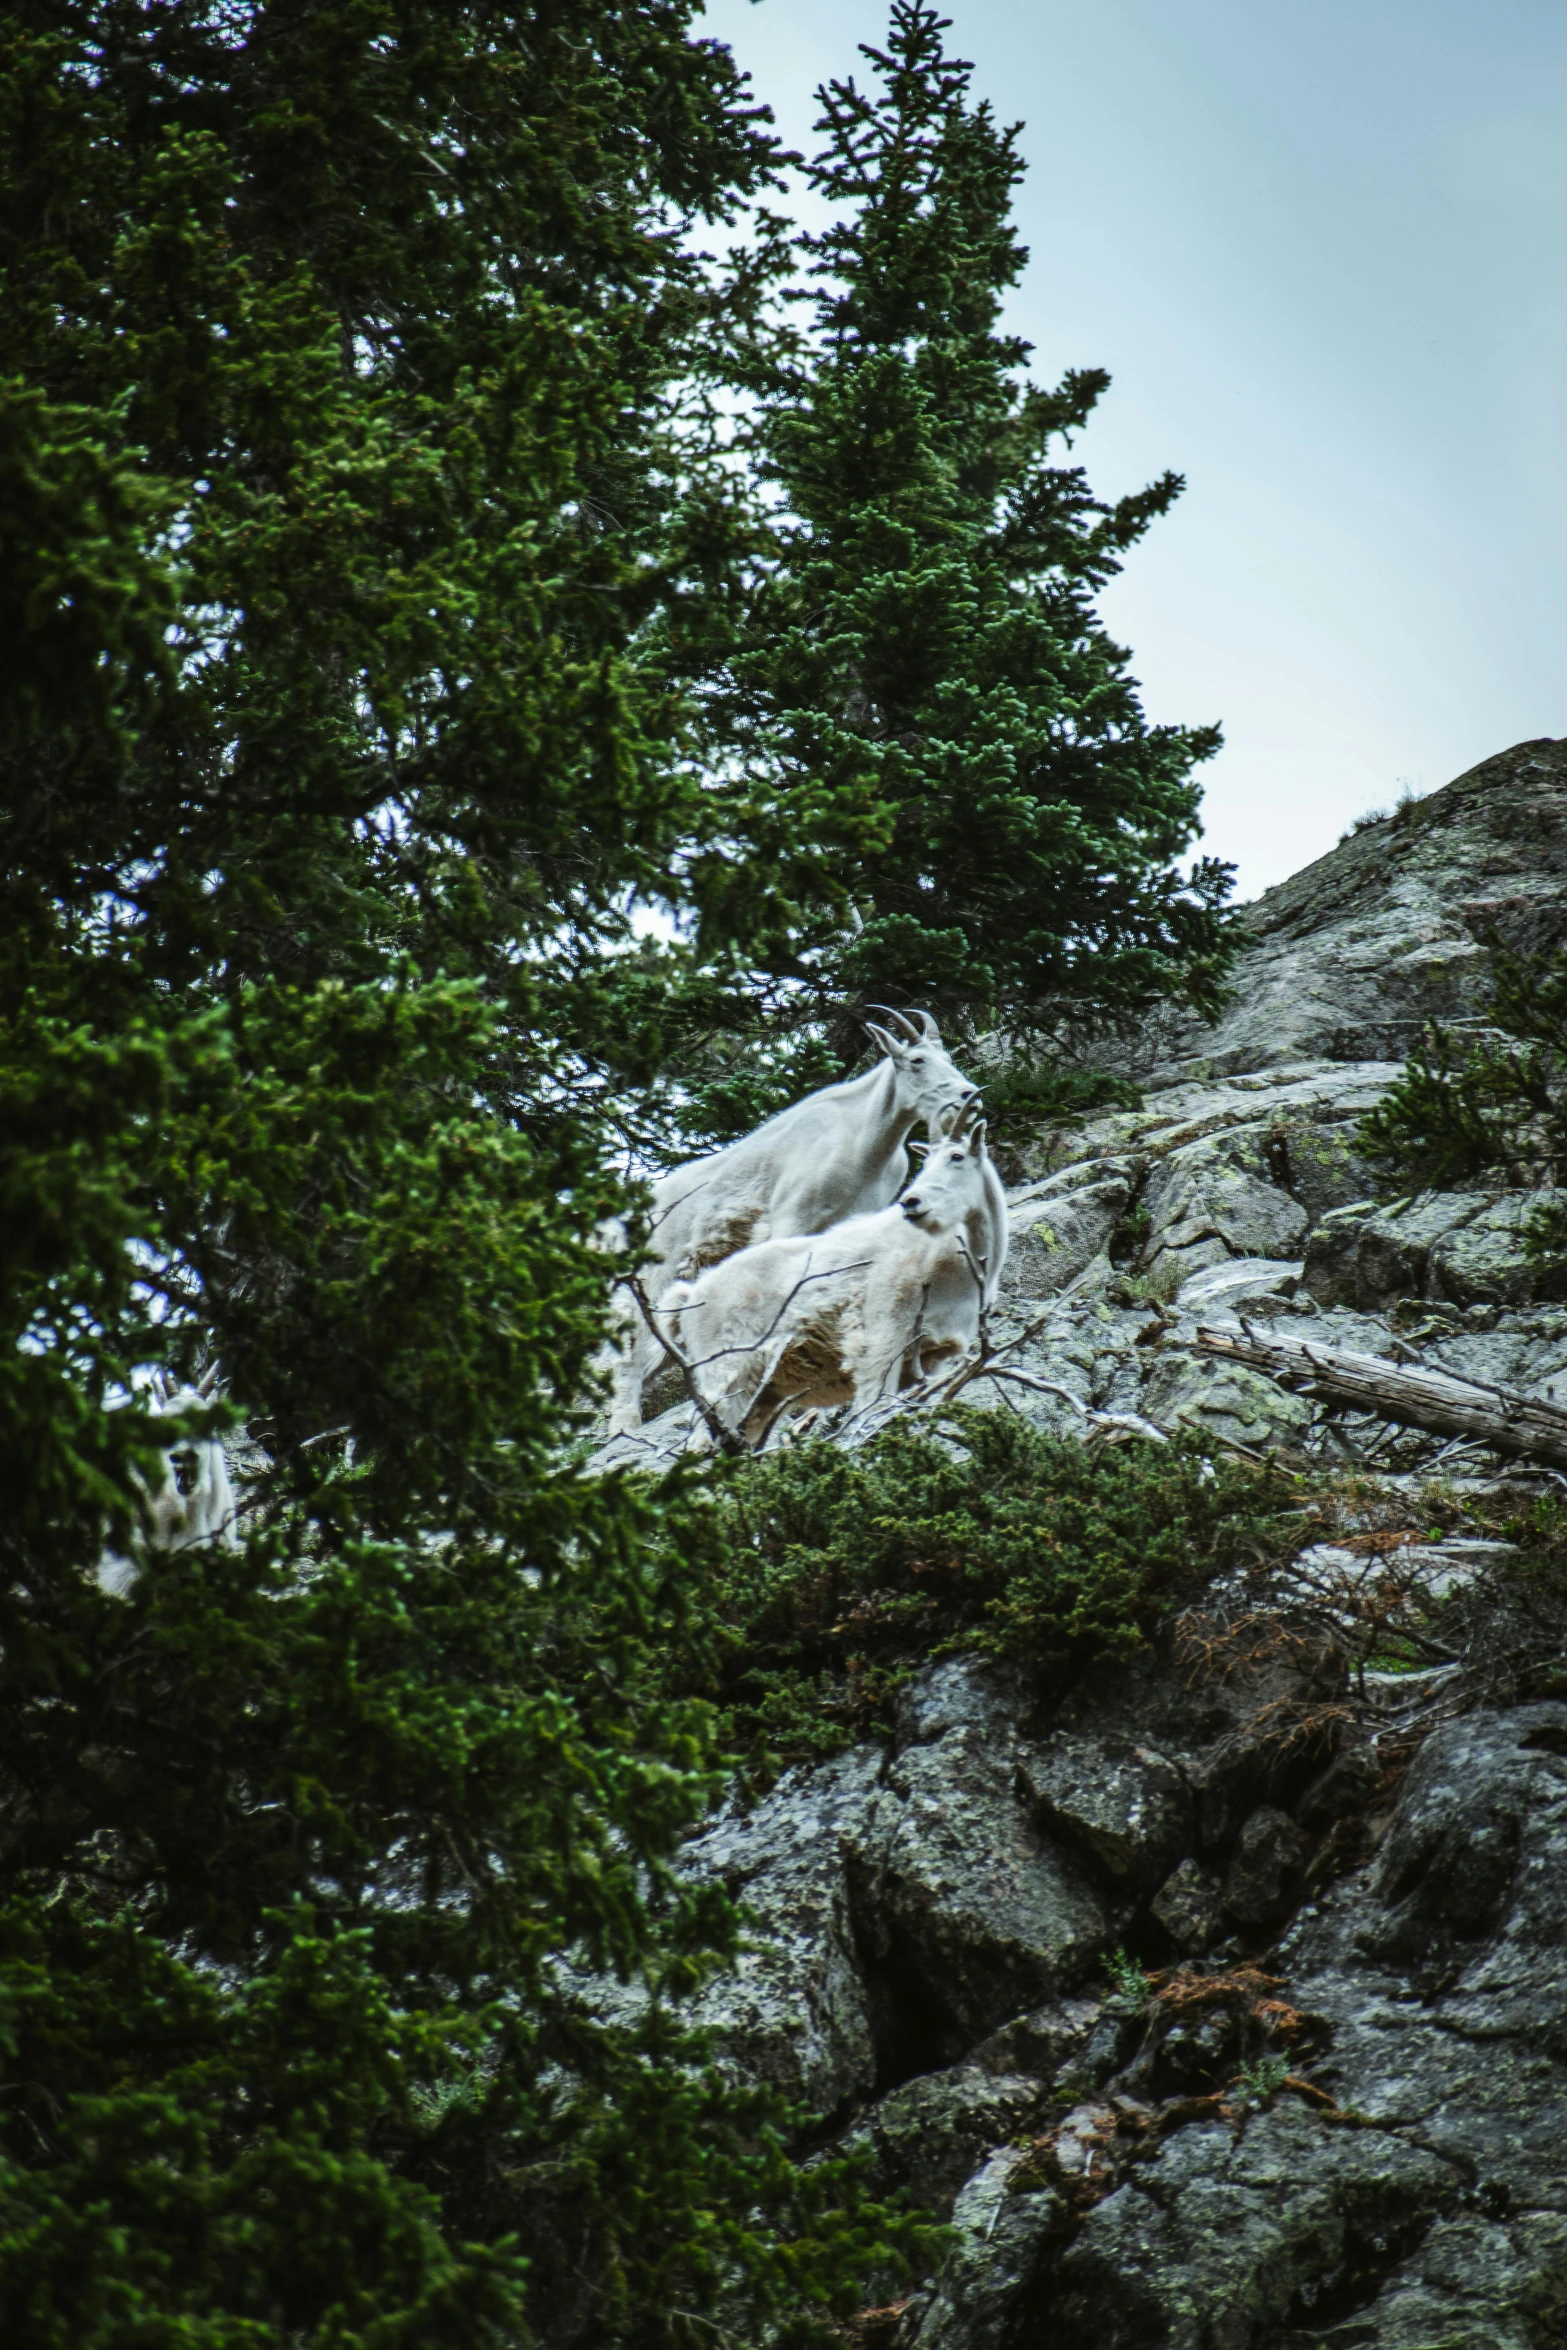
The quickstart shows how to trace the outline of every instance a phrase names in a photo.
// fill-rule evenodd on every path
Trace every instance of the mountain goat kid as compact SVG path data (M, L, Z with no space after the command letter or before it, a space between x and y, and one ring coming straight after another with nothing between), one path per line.
M689 1364L701 1398L724 1424L756 1444L787 1411L846 1402L859 1411L977 1344L982 1307L993 1297L1001 1266L976 1255L970 1236L995 1231L985 1125L968 1108L959 1115L895 1205L838 1223L825 1233L764 1241L665 1291L657 1320Z

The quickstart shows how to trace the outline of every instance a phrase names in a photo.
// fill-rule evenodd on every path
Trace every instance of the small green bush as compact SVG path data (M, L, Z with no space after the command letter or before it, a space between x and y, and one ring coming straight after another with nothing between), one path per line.
M1227 1458L1210 1460L1193 1437L1099 1449L1045 1434L1015 1416L958 1406L935 1431L898 1422L857 1453L818 1440L738 1467L720 1489L707 1530L712 1546L703 1634L680 1668L719 1709L723 1744L753 1767L825 1753L886 1727L897 1688L932 1657L966 1651L1013 1657L1050 1669L1135 1651L1219 1569L1283 1545L1282 1511L1295 1497L1281 1473Z
M1139 2013L1147 2004L1153 1992L1153 1980L1122 1946L1101 1958L1101 1968L1108 1984L1108 2004L1119 2013Z
M1567 1204L1559 1194L1567 1178L1567 949L1536 956L1513 953L1493 931L1480 935L1492 958L1488 1029L1477 1034L1432 1023L1392 1090L1359 1127L1359 1148L1398 1183L1433 1189L1463 1188L1489 1179L1516 1188L1549 1187L1525 1222L1524 1251L1536 1266L1538 1293L1567 1296Z

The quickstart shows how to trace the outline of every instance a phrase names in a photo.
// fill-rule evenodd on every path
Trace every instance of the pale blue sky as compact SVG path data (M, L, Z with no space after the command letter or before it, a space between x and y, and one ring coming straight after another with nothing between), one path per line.
M1227 747L1206 771L1208 846L1238 865L1238 894L1248 897L1331 847L1354 816L1410 786L1427 791L1516 739L1567 733L1567 0L973 0L952 0L952 42L1004 119L1025 121L1019 224L1033 257L1011 313L1045 379L1073 364L1106 366L1116 380L1078 452L1100 494L1118 494L1172 465L1189 486L1103 599L1107 623L1130 648L1153 718L1223 721ZM731 44L791 145L814 149L812 91L825 76L864 71L855 46L886 31L881 0L711 0L704 27Z

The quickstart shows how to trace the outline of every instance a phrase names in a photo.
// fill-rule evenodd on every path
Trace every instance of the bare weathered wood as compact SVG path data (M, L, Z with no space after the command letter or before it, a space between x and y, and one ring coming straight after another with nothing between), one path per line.
M1323 1346L1305 1338L1202 1325L1195 1335L1201 1349L1264 1371L1294 1387L1365 1410L1390 1421L1440 1435L1478 1440L1505 1454L1567 1469L1567 1410L1501 1386L1468 1380L1447 1372Z

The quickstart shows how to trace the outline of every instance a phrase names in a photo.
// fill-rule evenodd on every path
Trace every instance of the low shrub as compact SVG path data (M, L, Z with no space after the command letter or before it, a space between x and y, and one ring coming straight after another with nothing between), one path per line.
M957 1407L936 1429L897 1422L858 1452L817 1440L738 1466L720 1484L705 1528L707 1592L696 1646L682 1649L678 1677L718 1706L723 1744L754 1771L829 1751L887 1727L897 1688L931 1658L967 1651L1011 1657L1054 1670L1136 1650L1220 1569L1281 1549L1289 1538L1280 1512L1299 1499L1281 1472L1226 1457L1210 1459L1195 1437L1094 1448L1046 1434L1013 1415Z
M1524 1251L1536 1268L1536 1295L1567 1297L1567 947L1536 955L1513 952L1495 930L1481 930L1478 941L1491 953L1491 991L1484 1030L1431 1023L1386 1098L1360 1123L1358 1147L1393 1183L1426 1189L1465 1189L1489 1183L1543 1193L1525 1220Z

